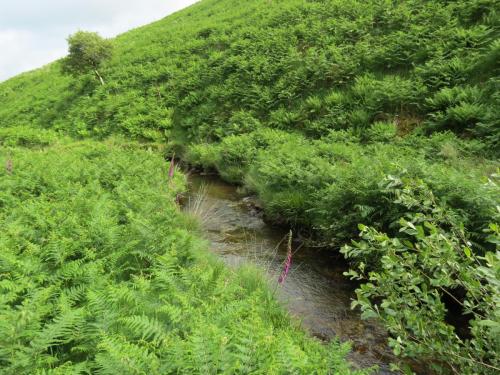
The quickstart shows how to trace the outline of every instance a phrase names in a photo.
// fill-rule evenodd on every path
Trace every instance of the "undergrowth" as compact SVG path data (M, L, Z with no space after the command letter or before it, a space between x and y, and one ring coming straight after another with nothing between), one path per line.
M175 196L184 186L184 177L178 172L171 183L167 183L167 165L160 156L135 143L112 140L102 143L91 141L46 143L47 134L41 133L28 143L39 148L21 148L16 145L1 149L0 162L7 167L0 169L0 332L0 368L2 374L96 374L241 373L280 374L284 373L351 374L344 357L349 347L333 342L326 346L307 336L278 305L260 273L254 269L229 270L206 251L206 245L186 229L186 220L175 202Z

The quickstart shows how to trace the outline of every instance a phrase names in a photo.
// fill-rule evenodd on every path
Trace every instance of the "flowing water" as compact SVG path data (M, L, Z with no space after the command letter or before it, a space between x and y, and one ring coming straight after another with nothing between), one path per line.
M349 358L355 367L379 366L379 374L391 374L387 364L391 357L386 344L387 337L384 329L374 321L364 321L360 319L359 313L350 309L351 302L354 297L355 284L342 275L348 268L342 257L331 252L324 252L295 244L291 270L285 282L277 288L279 298L293 316L297 317L311 334L323 340L329 340L335 337L352 342L353 351ZM190 191L185 208L200 217L207 238L211 243L211 249L232 267L247 262L251 262L265 269L271 281L277 280L286 257L286 242L287 232L282 228L276 228L264 222L258 210L252 207L251 200L240 195L235 187L226 183L214 176L191 175L190 180Z

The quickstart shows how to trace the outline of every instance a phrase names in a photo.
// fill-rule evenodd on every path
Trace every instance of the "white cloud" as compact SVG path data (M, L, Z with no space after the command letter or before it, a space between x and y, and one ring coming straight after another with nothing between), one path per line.
M0 61L0 80L7 78L21 72L35 68L43 65L65 55L66 53L66 47L60 42L59 38L49 34L38 34L29 30L14 30L0 30L0 50L2 54Z
M6 0L0 0L0 12L0 81L4 80L21 72L39 67L65 55L66 51L66 37L78 29L96 31L106 37L113 37L132 28L146 24L162 18L197 1L198 0L181 0L177 1L159 0L21 0L14 1Z

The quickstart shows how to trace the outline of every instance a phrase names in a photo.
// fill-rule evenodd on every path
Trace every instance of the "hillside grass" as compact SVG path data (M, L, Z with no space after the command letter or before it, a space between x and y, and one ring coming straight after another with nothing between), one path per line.
M460 135L483 139L484 149L498 156L498 81L499 25L496 2L492 0L430 1L411 0L394 2L388 1L329 0L325 1L273 0L252 0L239 7L231 0L205 0L162 20L118 36L113 42L115 55L101 70L108 84L102 87L92 74L76 80L61 74L59 62L11 79L0 86L0 115L2 127L28 125L58 129L80 136L103 136L119 132L149 139L158 137L181 142L217 141L229 135L247 133L261 127L268 127L301 133L307 137L319 138L334 130L353 129L361 135L375 122L396 120L398 132L404 134L416 128L423 132L450 130Z

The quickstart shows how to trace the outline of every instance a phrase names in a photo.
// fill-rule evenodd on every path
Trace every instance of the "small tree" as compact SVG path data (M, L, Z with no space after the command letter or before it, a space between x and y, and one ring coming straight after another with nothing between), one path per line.
M104 81L98 70L98 69L103 61L110 58L112 54L112 45L110 41L102 38L99 34L94 32L79 31L68 37L69 52L68 56L64 58L62 68L63 72L77 76L92 71L104 86Z

